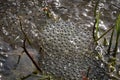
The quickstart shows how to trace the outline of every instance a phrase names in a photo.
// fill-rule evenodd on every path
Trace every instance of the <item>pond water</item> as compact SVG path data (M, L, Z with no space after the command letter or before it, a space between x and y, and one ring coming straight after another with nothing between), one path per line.
M41 47L45 49L43 50L47 53L47 52L56 54L57 53L67 53L65 54L71 58L66 57L67 58L66 62L70 62L69 61L72 57L67 54L68 53L80 53L93 52L96 46L93 41L93 28L95 19L94 12L95 5L96 1L94 0L1 0L0 3L0 56L0 75L1 80L16 80L20 78L18 77L22 77L31 73L35 70L35 68L29 58L24 54L21 56L23 56L16 70L15 71L14 66L16 66L16 62L22 50L20 47L23 46L23 41L26 36L29 40L32 46L32 49L28 43L27 44L27 48L28 46L30 52L32 52L34 57L37 56L37 59L39 55L37 54ZM100 18L99 25L100 35L102 34L110 28L114 26L117 17L120 13L120 0L101 0L98 8L100 12ZM47 69L48 68L49 68L53 71L53 74L56 74L64 76L68 75L71 71L70 69L67 73L65 69L64 71L63 69L64 72L59 73L54 71L60 71L54 66L52 67L47 67L43 70L47 70L48 72L52 72ZM52 63L48 61L48 64L43 64L43 65L47 66L45 65L57 64L54 60L59 61L57 58L54 59L54 55L49 59L55 63ZM69 74L73 76L69 78L78 80L82 77L77 75L73 73ZM35 76L32 77L25 80L36 80L39 78ZM109 40L111 32L110 32L104 37ZM59 66L60 65L56 66L61 68L59 69L65 68L70 66ZM104 77L106 78L100 78L100 80L107 80L108 78ZM63 59L59 56L65 56L60 54L61 55L55 56L56 57ZM114 37L113 44L115 41L116 34L114 34ZM80 59L73 59L73 61L80 61ZM74 68L79 69L77 67L82 64L83 65L82 61L81 59L81 64ZM100 43L102 46L102 40L104 39L101 39ZM120 41L118 44L119 47L120 48ZM51 56L51 54L46 54L48 55L46 56ZM120 49L117 50L120 54ZM64 64L65 61L64 61L60 64ZM80 67L81 68L86 70L86 68ZM119 66L120 64L118 59L118 61ZM112 46L114 49L114 44ZM118 54L118 58L119 60L119 55ZM74 63L72 64L76 64L78 63ZM56 70L52 70L53 68ZM77 71L74 73L78 73ZM65 80L69 80L71 79L67 79ZM73 54L72 56L75 57ZM46 62L47 60L43 61ZM89 66L84 65L87 67ZM90 75L92 76L90 78L94 75ZM78 78L73 78L76 77Z

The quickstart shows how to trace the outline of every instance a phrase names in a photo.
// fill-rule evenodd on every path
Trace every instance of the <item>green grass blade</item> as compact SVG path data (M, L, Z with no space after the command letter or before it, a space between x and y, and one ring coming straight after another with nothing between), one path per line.
M116 57L118 46L118 41L119 43L118 39L119 41L119 35L117 35L116 40L115 46L114 50L113 57Z
M119 13L118 18L116 22L116 30L118 37L120 34L120 15Z
M96 34L95 33L97 20L97 13L100 0L97 0L95 6L94 10L94 14L95 20L93 28L93 39L96 40Z
M114 50L113 57L116 57L118 46L118 41L119 43L118 39L119 41L120 31L120 14L119 14L116 22L116 26L115 24L117 34L115 46Z
M99 26L100 13L98 12L96 16L96 26L95 24L96 30L96 34L95 32L96 36L96 40L98 38L97 34L98 36Z

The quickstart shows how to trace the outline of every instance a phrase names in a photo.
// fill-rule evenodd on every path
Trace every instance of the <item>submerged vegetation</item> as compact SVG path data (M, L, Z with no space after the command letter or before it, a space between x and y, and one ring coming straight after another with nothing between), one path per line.
M95 19L94 28L94 33L93 34L95 35L93 35L95 42L99 47L100 43L99 45L101 39L103 39L103 44L101 45L105 47L103 48L107 47L106 51L103 53L99 53L103 55L102 56L101 58L105 59L105 62L103 59L103 62L107 65L108 65L109 72L111 79L119 80L120 79L118 75L120 75L120 74L118 71L117 73L116 66L120 64L117 64L117 58L118 50L119 46L118 48L118 43L120 43L119 41L120 33L120 13L116 19L116 22L114 26L110 26L112 27L109 29L100 36L99 35L99 25L100 15L100 11L98 7L99 5L99 1L101 0L98 0L95 7L95 13L94 11L95 15ZM104 37L108 32L109 34L112 29L110 40L109 38L109 42L108 44L108 39L107 39ZM113 40L115 40L115 44L114 48L111 48L114 43L113 44ZM116 32L116 39L113 39L113 36ZM101 56L100 54L98 57Z
M100 54L99 52L97 53L101 55L97 55L102 62L106 65L109 71L108 71L109 73L106 72L106 74L110 76L113 79L119 80L120 78L119 79L120 74L120 70L118 73L117 71L117 67L115 67L119 64L117 64L118 46L120 34L120 13L116 19L116 22L114 26L112 26L106 31L99 36L100 29L99 25L101 17L101 10L99 8L99 4L100 0L97 0L94 6L95 7L94 10L94 18L95 18L93 30L93 34L94 42L97 44L95 45L101 47L102 45L105 49L105 51L102 51ZM33 48L32 41L29 37L30 36L26 33L23 23L24 25L23 17L19 16L16 16L20 19L18 19L19 25L20 30L23 36L23 47L22 45L23 50L31 60L33 64L36 68L37 70L30 74L19 79L17 80L25 80L31 76L36 76L40 79L37 80L65 80L61 78L57 79L56 79L54 75L50 74L47 74L42 71L40 67L41 67L41 64L38 65L38 62L34 60L34 59L29 52L28 50L27 52L26 44L28 43L27 47L28 46L31 46L29 47ZM47 19L50 18L54 18L55 22L57 20L58 16L54 13L52 13L52 10L45 6L42 10L43 10L43 12L47 18ZM89 80L89 74L90 68L89 66L88 70L82 72L85 72L85 74L82 74L82 80ZM108 39L104 36L108 35L106 34L110 34L110 39ZM113 39L113 35L116 35L115 39L114 39ZM114 40L115 40L115 45L114 45L113 41ZM101 45L101 40L103 41ZM113 48L112 46L113 44L114 46ZM41 54L41 50L39 53ZM18 58L18 62L20 61ZM37 30L40 31L40 29ZM37 46L40 47L42 46ZM66 52L67 54L67 49ZM49 45L48 43L47 45ZM96 66L95 64L94 66Z

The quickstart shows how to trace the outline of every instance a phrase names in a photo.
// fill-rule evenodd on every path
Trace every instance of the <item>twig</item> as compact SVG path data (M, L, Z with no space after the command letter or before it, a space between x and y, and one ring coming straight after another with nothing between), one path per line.
M109 29L104 33L97 39L94 41L97 42L99 40L110 31L115 27L112 27Z
M41 74L42 72L42 71L39 67L35 60L33 58L29 53L26 48L26 43L25 45L26 41L26 38L23 43L23 47L24 51L31 60L35 66L39 71Z
M89 73L91 68L90 65L88 68L86 77L88 78L89 77Z
M107 55L110 54L111 44L112 46L112 39L113 41L112 37L113 39L114 30L113 28L111 35L108 48L107 53Z
M27 40L30 46L32 46L31 42L28 37L26 33L24 32L22 22L21 21L22 17L20 16L18 16L20 23L20 28L23 34Z
M26 76L21 78L21 80L25 80L31 76L31 74L30 74Z

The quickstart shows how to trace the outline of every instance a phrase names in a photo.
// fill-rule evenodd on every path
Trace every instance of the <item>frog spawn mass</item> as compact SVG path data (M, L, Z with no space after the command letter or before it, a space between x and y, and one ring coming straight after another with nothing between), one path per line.
M43 57L40 58L42 63L41 64L42 67L45 72L52 73L50 74L57 75L59 78L62 75L66 80L73 79L77 80L81 79L82 75L81 77L82 72L87 72L88 68L91 67L91 71L94 70L96 70L96 65L98 65L95 60L95 55L92 53L95 46L90 44L94 44L91 32L87 31L86 32L85 26L77 26L73 23L72 25L72 23L68 21L68 22L61 21L60 23L58 22L55 23L51 25L45 26L45 28L43 28L42 37L42 43L40 43L44 46L42 46L44 54ZM98 74L94 74L94 73L90 72L91 73L90 77L93 79ZM99 74L101 74L100 72ZM93 77L93 73L94 75ZM62 26L59 26L60 25Z
M73 17L69 17L72 19L66 20L66 21L61 18L57 21L53 22L49 22L49 19L45 26L42 27L41 30L40 34L41 38L41 42L44 55L40 58L40 61L41 67L45 73L51 74L57 77L61 77L66 80L77 80L82 79L82 72L88 73L87 72L87 71L89 67L91 68L89 76L90 79L107 79L107 77L104 77L104 69L102 70L103 69L97 66L101 66L100 65L95 58L95 54L93 52L95 46L93 40L93 35L92 33L93 25L92 19L94 19L90 17L86 17L91 21L86 22L86 24L85 24L81 21L76 22L72 21ZM78 16L77 14L73 13L72 15ZM84 18L86 14L86 13L84 14L83 12ZM71 15L70 13L68 17ZM72 10L69 12L71 12Z
M6 9L6 14L2 13L6 16L2 16L2 20L0 20L0 23L3 23L2 28L1 36L2 35L6 35L2 37L9 43L6 39L10 39L9 41L12 41L15 45L17 42L18 45L16 46L21 46L18 43L22 43L23 35L20 29L19 25L18 16L22 17L21 21L23 26L23 29L29 38L32 42L33 45L41 47L42 49L43 56L40 57L40 61L39 62L41 66L41 68L44 72L49 73L57 77L61 77L65 79L66 80L79 80L82 78L82 74L84 71L87 75L87 71L89 67L91 68L89 74L89 78L92 79L98 79L103 80L103 79L107 80L107 77L103 74L105 74L105 70L100 67L99 68L100 64L95 58L95 54L93 53L95 45L94 44L92 33L93 27L93 7L91 3L91 2L75 0L71 1L67 0L67 1L60 0L60 5L57 6L57 9L55 6L50 8L50 14L54 16L47 16L44 12L42 7L40 6L39 1L35 0L34 5L32 1L32 0L20 2L17 0L16 5L12 4L12 0L8 1L9 5L13 5L8 9ZM60 17L56 20L54 20L55 15L56 16ZM49 4L52 5L51 2L53 0L48 1ZM15 10L12 6L17 6ZM15 13L18 11L18 14ZM64 7L66 8L62 8L62 6Z

